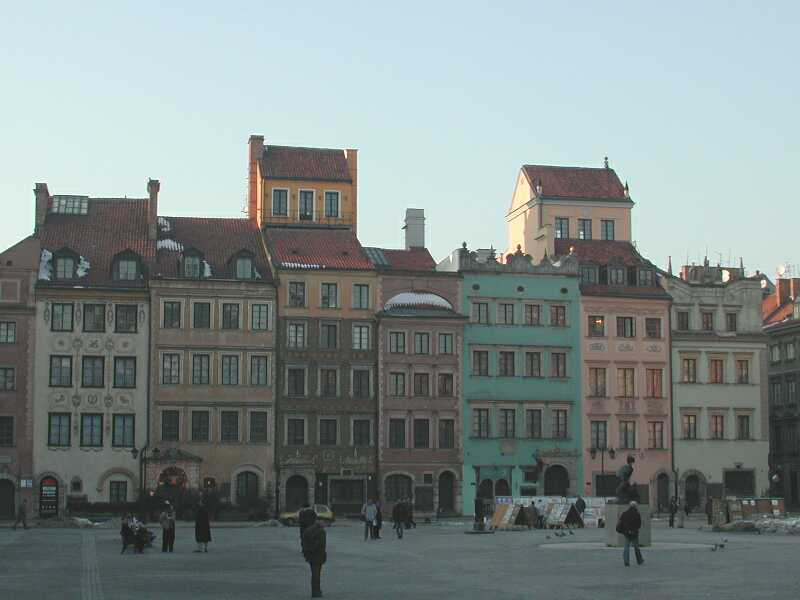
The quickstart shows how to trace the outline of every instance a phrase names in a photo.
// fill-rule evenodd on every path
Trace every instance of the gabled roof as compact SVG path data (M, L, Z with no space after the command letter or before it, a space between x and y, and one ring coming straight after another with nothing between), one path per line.
M181 276L181 258L188 252L194 251L200 254L209 267L201 270L202 279L234 279L234 264L231 260L242 252L252 255L257 280L270 281L272 278L266 254L257 224L249 219L239 218L217 218L165 217L158 217L158 234L156 262L153 275L157 277L173 278Z
M429 252L426 248L412 248L407 250L391 249L387 249L372 247L365 247L364 250L377 269L382 270L400 270L423 271L434 271L436 267L436 263Z
M270 256L276 268L304 270L373 270L374 266L367 256L363 248L353 232L348 230L289 228L266 228L264 236Z
M263 178L327 181L353 183L344 150L266 145L261 160L261 170Z
M40 268L40 284L71 287L78 286L111 286L127 288L145 286L144 280L135 281L114 281L112 275L112 263L115 256L127 250L138 254L146 270L154 261L154 244L148 241L147 228L147 199L117 198L90 198L86 215L48 213L43 224L38 227L33 236L41 241L43 263L49 260L47 255L67 248L81 257L78 278L68 281L51 281L46 274L52 271L52 264L42 264Z
M625 190L615 171L609 168L593 168L540 165L523 165L522 169L534 191L540 182L542 187L541 197L548 198L561 198L594 200L631 201L625 194Z
M612 265L625 266L654 266L648 260L641 256L632 243L624 241L592 240L559 239L555 241L555 256L562 256L570 254L570 250L574 248L574 253L580 264Z

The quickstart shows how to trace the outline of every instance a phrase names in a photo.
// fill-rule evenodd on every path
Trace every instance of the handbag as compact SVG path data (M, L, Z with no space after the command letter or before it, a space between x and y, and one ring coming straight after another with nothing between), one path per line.
M616 527L616 532L620 534L624 534L625 533L622 526L622 520L621 515L617 522Z

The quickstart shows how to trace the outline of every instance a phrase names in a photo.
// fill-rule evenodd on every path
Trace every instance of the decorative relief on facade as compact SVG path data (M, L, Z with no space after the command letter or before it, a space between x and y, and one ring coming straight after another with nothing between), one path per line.
M118 341L118 345L120 350L125 351L127 351L131 349L133 345L131 340L128 338L123 338L119 340Z
M104 400L104 405L108 408L110 408L113 404L113 398L110 394L106 394L103 400Z
M663 349L661 345L657 344L651 344L644 349L648 352L655 353L661 353Z
M42 314L44 322L49 324L50 323L51 313L51 303L47 302L45 306L45 308Z
M623 413L636 413L636 401L631 398L625 398L623 399L618 399L618 412Z
M606 344L602 342L592 342L588 344L588 350L590 351L594 351L605 352L607 348Z
M113 308L111 304L107 304L106 307L106 321L110 327L113 323L114 317L113 312Z
M130 405L131 401L131 399L128 395L124 394L120 394L118 397L118 402L122 405L126 406Z
M111 352L114 348L114 342L112 339L108 339L105 343L105 349L109 352Z
M76 393L77 394L73 394L72 398L71 398L73 406L78 407L81 403L81 399L80 395Z
M138 320L140 325L142 325L145 321L146 315L143 304L139 304Z
M93 350L100 350L101 346L101 340L97 338L91 338L87 341L86 345L88 349Z
M57 405L62 405L66 404L68 399L66 394L62 392L55 392L51 398L53 403Z
M79 302L75 310L75 323L79 325L81 324L82 316L82 310L81 306L82 306Z
M83 348L84 344L83 340L77 337L73 339L72 343L72 347L75 351L79 351Z
M617 350L620 352L633 352L635 349L634 345L630 343L624 342L626 343L621 343L617 346Z
M87 395L87 400L88 404L92 406L96 406L98 404L99 400L99 395L95 393L92 393Z
M54 336L51 341L52 345L54 351L58 352L62 352L67 351L70 347L70 342L68 338L64 336Z

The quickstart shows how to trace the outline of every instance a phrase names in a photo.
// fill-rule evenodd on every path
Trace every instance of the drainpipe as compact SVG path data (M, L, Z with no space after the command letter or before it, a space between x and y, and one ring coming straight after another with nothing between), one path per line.
M675 449L674 392L674 378L672 368L672 318L671 309L672 301L670 301L668 312L668 330L669 334L668 355L668 368L670 387L670 421L671 443L670 455L671 459L671 468L674 479L674 497L678 498L678 475L675 464Z
M152 345L154 341L153 332L152 302L148 293L149 307L148 305L149 337L147 347L147 365L146 404L146 437L140 460L140 496L146 493L146 474L145 451L149 448L151 421L150 423L151 403L151 380L153 372L157 373L159 371L152 369L151 360ZM140 498L141 506L144 506L144 498Z

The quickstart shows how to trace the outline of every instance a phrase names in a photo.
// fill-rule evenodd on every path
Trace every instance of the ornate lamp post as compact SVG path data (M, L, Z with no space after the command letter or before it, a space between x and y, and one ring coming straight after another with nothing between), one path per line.
M605 476L604 461L605 453L608 452L610 459L614 459L616 454L616 450L612 448L607 448L604 442L603 446L597 447L593 447L589 450L591 458L594 460L596 457L598 452L600 453L601 461L601 477ZM595 489L596 494L599 491Z

